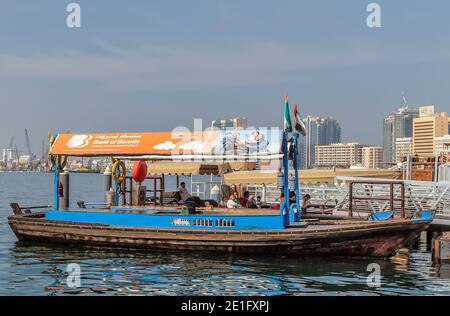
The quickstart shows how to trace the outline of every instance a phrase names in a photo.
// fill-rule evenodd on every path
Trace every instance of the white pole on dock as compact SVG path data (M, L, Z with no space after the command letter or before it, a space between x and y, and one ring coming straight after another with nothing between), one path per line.
M107 203L111 203L112 205L112 201L110 195L111 195L112 181L112 174L111 170L109 166L108 165L105 169L104 174L104 202Z
M63 187L63 194L60 198L60 207L62 210L66 210L69 208L70 198L70 177L69 172L67 167L65 167L63 172L60 175L61 183Z

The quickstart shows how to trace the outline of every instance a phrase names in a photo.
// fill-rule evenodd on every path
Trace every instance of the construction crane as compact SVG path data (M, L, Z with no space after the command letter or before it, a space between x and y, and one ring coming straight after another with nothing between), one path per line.
M18 170L19 166L19 157L20 159L18 148L16 143L15 146L15 152L17 161L16 166L16 170Z
M407 101L405 95L403 91L401 91L401 93L403 101L403 106L406 107L408 106Z
M12 151L14 139L14 136L12 136L10 142L9 143L9 147L8 145L7 149L11 149Z
M29 136L28 131L29 130L25 129L25 137L27 149L27 155L31 158L32 156L30 140Z

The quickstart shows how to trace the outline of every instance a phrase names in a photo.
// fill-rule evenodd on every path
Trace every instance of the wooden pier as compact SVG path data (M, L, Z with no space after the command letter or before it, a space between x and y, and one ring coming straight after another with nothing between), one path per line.
M432 253L433 261L437 263L450 263L450 232L445 232L440 236L432 240Z

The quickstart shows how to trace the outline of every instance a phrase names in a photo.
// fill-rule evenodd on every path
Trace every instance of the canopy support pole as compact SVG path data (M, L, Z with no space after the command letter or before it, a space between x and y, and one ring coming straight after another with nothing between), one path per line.
M54 168L54 206L55 210L59 210L59 168L56 157L55 159Z
M295 183L296 205L296 211L294 214L295 218L295 222L300 222L301 220L300 198L299 182L298 169L298 142L299 134L294 132L292 145L294 149L293 162L294 171L295 175Z
M290 208L289 201L289 160L288 137L288 132L284 130L283 135L282 147L283 157L283 164L284 176L283 180L284 184L283 186L284 194L284 202L280 205L280 209L281 215L283 219L283 223L284 227L288 227L290 220L289 221L290 214L289 213Z

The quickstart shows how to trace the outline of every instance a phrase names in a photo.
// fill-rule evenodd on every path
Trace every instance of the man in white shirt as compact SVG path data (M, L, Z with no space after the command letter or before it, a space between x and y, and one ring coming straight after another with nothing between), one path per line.
M227 208L232 209L236 208L240 208L241 207L240 204L236 203L235 201L235 197L236 196L232 195L229 198L228 202L227 200Z

